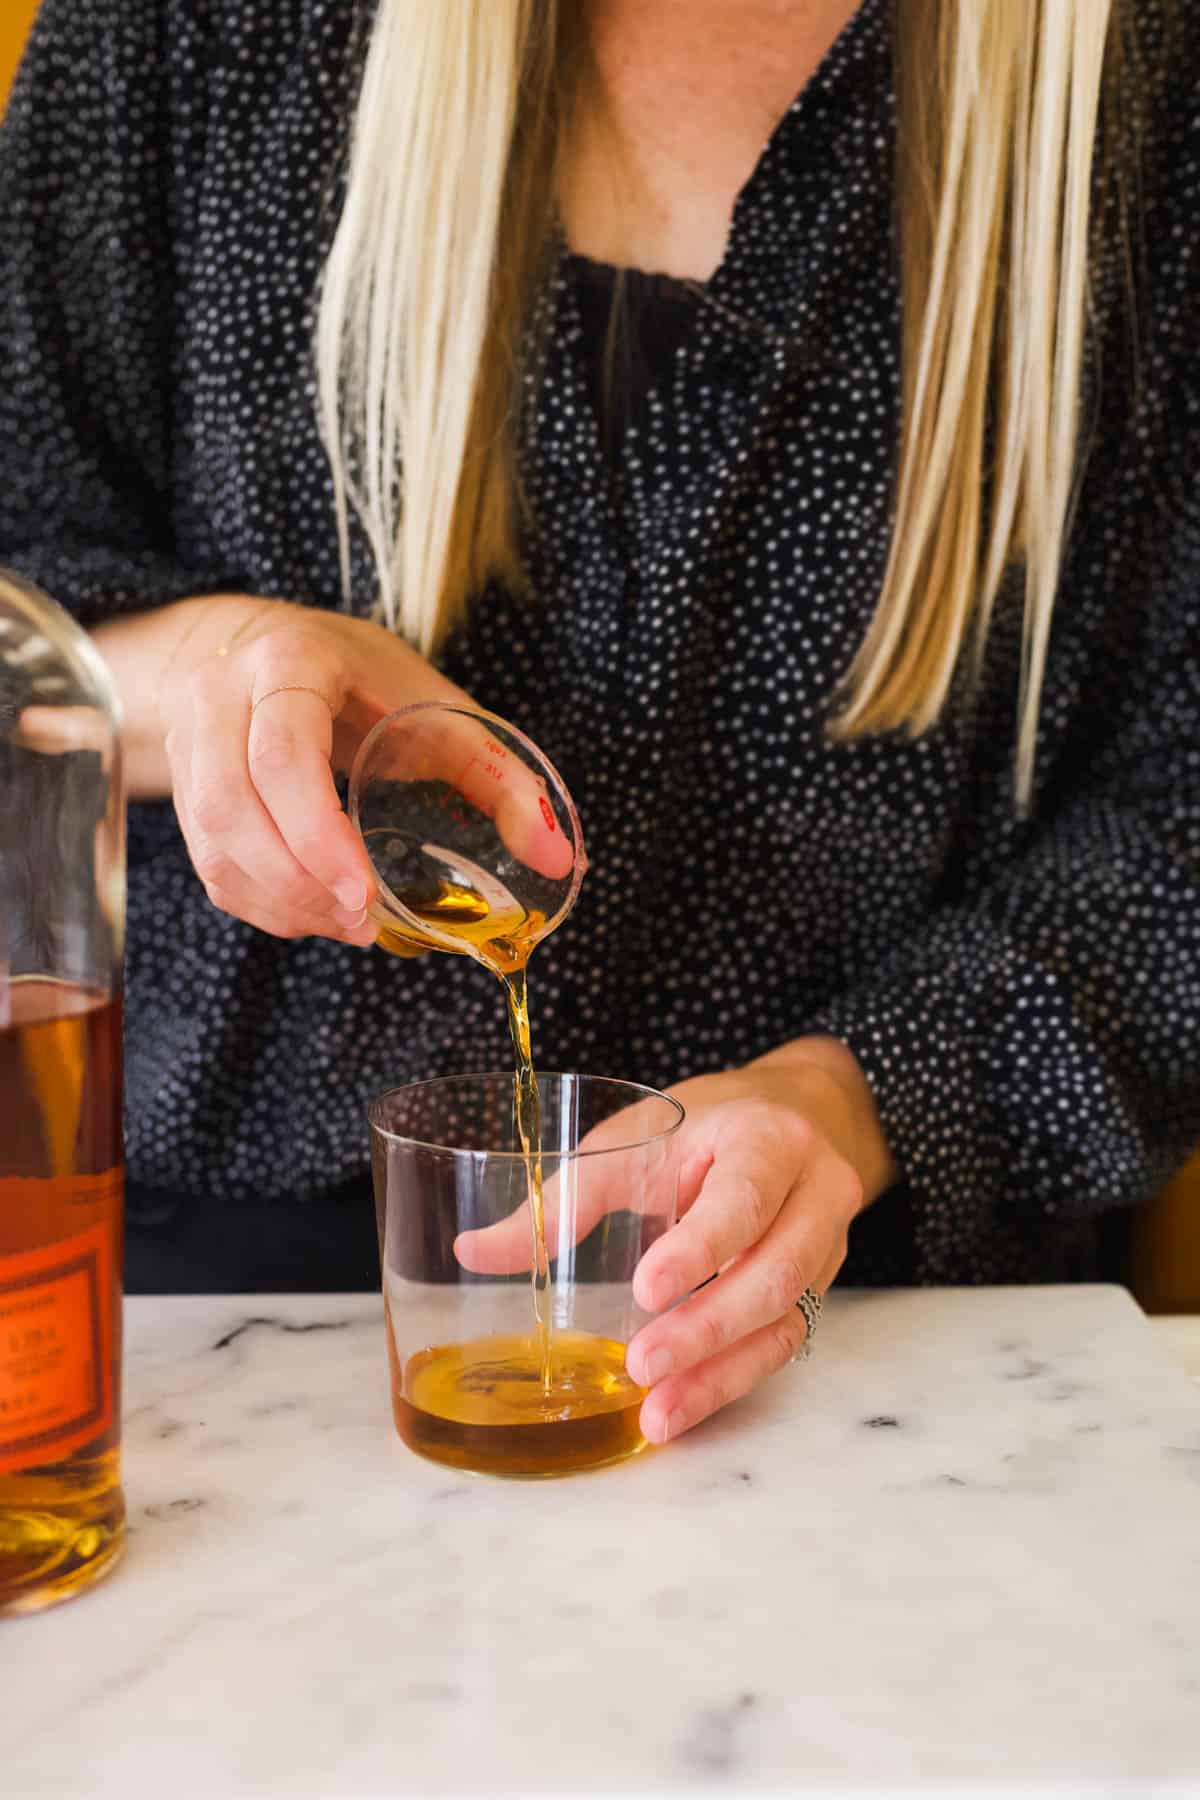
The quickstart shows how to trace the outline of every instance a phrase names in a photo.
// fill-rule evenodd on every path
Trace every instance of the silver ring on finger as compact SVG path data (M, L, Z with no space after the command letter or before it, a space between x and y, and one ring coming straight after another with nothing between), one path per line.
M805 1339L793 1360L799 1362L808 1361L823 1305L823 1297L811 1287L807 1287L795 1304L804 1317L806 1329Z

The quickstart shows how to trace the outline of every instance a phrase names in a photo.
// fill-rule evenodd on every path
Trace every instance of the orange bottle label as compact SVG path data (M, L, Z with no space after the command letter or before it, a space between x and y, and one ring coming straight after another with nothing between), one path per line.
M111 1234L103 1225L43 1248L0 1258L0 1475L59 1460L108 1430L113 1423L112 1320L113 1279Z

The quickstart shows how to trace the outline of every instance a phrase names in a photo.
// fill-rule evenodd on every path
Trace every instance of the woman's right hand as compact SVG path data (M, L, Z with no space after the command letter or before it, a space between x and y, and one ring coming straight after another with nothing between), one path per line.
M212 903L263 931L286 939L317 934L367 948L377 932L366 911L376 890L365 847L339 804L333 772L347 770L362 737L378 719L399 707L426 699L470 704L466 695L395 635L372 623L284 602L223 597L191 602L157 684L156 711L172 797L193 863ZM117 665L129 660L129 643L115 642ZM97 634L106 655L115 646Z

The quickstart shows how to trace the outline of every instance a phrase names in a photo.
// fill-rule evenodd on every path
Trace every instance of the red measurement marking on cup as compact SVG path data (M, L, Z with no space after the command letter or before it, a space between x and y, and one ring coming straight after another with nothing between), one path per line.
M480 766L484 774L497 783L501 783L505 777L505 771L500 766L506 759L507 753L502 746L490 738L485 738L483 754L475 756L474 763Z
M556 829L556 823L552 809L548 800L545 796L541 796L538 801L546 827L552 834Z
M484 739L483 752L475 752L469 759L455 780L455 785L462 789L467 778L473 770L479 769L482 775L499 784L505 780L505 771L498 765L506 759L507 753L502 746L489 739Z

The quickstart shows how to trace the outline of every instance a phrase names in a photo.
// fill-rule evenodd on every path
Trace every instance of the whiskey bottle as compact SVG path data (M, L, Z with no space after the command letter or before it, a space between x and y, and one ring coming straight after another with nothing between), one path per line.
M112 1567L123 1545L124 1511L120 1469L120 1400L123 1221L121 984L124 913L124 807L116 699L106 669L86 634L53 601L0 570L0 1613L36 1610L79 1592Z

